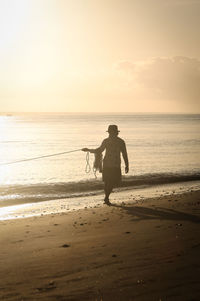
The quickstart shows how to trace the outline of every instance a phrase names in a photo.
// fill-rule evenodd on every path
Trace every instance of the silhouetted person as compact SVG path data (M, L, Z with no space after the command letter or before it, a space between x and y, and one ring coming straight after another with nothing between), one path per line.
M106 151L103 161L103 179L104 183L105 197L104 201L106 204L110 204L109 199L110 193L112 192L113 188L119 186L121 181L121 159L120 154L122 153L123 158L125 163L125 173L128 173L129 169L128 157L127 154L126 145L123 139L119 138L118 136L119 130L118 132L118 127L115 125L109 125L108 129L109 137L105 139L104 139L100 147L96 149L91 149L85 148L81 149L84 151L88 151L91 153L101 154L105 149Z

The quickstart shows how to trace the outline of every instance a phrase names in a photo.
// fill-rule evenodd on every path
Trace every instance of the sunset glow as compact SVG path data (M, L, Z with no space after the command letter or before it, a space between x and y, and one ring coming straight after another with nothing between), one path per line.
M200 55L199 51L200 37L199 33L200 23L199 19L200 1L196 0L122 0L97 1L87 0L67 1L59 0L0 0L0 65L0 108L1 112L106 112L200 112L199 98L200 94Z

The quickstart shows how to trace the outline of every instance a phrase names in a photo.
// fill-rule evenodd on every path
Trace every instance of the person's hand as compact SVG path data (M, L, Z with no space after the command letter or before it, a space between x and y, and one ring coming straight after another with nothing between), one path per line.
M82 151L87 152L90 150L87 148L82 148Z
M127 174L129 171L129 167L127 165L125 168L125 173Z

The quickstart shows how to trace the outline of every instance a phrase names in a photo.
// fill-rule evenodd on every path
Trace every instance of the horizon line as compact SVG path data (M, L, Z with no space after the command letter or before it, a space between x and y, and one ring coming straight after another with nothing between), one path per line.
M58 111L59 112L51 111L6 111L4 112L0 112L0 115L4 115L21 114L117 114L115 115L124 114L164 114L179 114L186 115L184 114L199 115L200 113L200 112L153 112L155 111L147 112L141 112L143 111L138 112L132 111L133 112L117 111L103 111L99 112L95 111L86 111L82 112L78 111L69 111L71 112L64 111L66 112Z

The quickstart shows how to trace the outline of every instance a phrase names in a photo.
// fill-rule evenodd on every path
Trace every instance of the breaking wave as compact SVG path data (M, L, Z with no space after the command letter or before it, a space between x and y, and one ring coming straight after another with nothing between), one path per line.
M57 183L41 183L29 185L2 185L0 188L0 207L2 207L26 203L38 202L56 199L78 197L92 195L96 195L102 193L103 188L103 184L101 180L87 180L89 181L69 182L65 183L61 182ZM162 174L149 174L133 176L127 176L124 178L120 189L140 188L145 187L164 184L193 181L200 181L200 173L194 174L178 174L164 173Z

